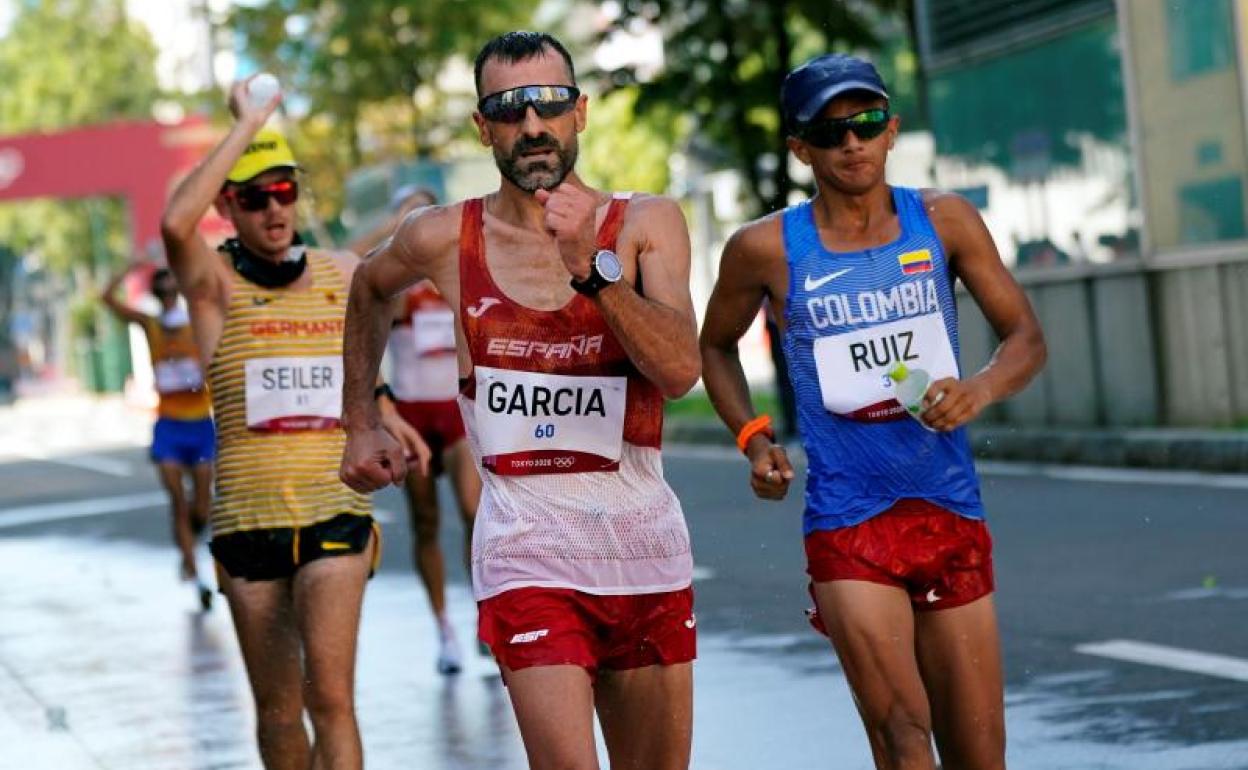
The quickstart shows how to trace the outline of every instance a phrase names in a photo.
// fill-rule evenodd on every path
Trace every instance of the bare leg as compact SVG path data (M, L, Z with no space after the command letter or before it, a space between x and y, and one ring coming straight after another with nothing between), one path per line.
M218 568L218 579L228 600L256 706L259 750L266 770L307 770L311 756L309 743L302 717L303 709L301 686L303 675L300 659L300 643L295 624L289 580L251 581L231 578Z
M354 684L357 643L362 600L376 541L361 553L318 559L300 568L292 582L297 622L305 656L304 699L314 727L313 770L358 770L363 767L363 751L355 715Z
M212 462L202 462L192 467L192 485L193 495L190 510L190 523L193 535L197 536L204 530L208 523L211 510L212 500L213 466Z
M530 770L599 770L593 728L593 686L588 673L578 666L559 665L534 667L515 671L503 668L503 673L525 747Z
M916 615L916 648L924 682L931 702L934 732L944 770L1005 770L1005 734L1001 653L993 599L990 595L964 606L941 611L921 612Z
M191 524L191 514L183 483L183 466L172 462L160 462L157 467L160 479L170 498L173 538L182 558L182 577L188 580L197 578L197 573L194 552L194 536Z
M687 770L690 762L692 730L692 663L666 666L659 665L617 672L603 672L595 690L595 699L613 770Z
M405 490L409 506L413 538L413 558L419 576L425 588L434 615L441 621L445 613L445 568L444 557L438 539L440 513L435 480L432 475L421 475L413 470L408 472L405 483Z
M463 555L464 565L468 575L472 575L471 562L471 548L475 518L481 493L482 483L466 440L460 440L446 450L444 456L450 479L454 489L464 530Z
M819 614L828 630L854 696L869 739L876 766L881 770L933 770L936 766L931 744L932 732L930 709L915 653L915 619L909 596L901 589L869 582L845 580L814 584L814 593Z

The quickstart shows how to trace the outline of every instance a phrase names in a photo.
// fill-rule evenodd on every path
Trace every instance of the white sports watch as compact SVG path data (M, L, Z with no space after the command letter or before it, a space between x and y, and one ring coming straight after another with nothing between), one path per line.
M602 289L621 280L623 273L622 263L614 252L609 250L600 250L591 258L590 269L590 275L583 281L571 279L571 285L577 292L590 297L594 296Z

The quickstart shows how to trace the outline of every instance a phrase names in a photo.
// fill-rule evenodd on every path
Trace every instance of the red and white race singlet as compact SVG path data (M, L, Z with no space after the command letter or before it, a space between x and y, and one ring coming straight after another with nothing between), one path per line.
M454 311L430 283L422 281L406 293L404 316L392 329L388 344L392 367L388 382L399 400L407 402L443 402L455 400L458 392L458 368L454 330Z
M596 594L636 594L677 590L690 585L692 568L688 533L679 502L663 477L660 452L663 408L662 393L635 368L592 300L577 294L559 311L533 310L510 300L493 281L486 260L482 227L483 201L465 201L460 236L460 317L474 371L462 383L460 405L471 447L482 471L483 487L473 542L474 591L478 601L514 588L533 586L570 588ZM613 249L628 203L628 196L614 197L598 234L598 248Z

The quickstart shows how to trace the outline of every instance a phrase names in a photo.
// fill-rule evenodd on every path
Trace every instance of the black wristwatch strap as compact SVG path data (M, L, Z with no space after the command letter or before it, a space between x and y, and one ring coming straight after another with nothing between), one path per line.
M386 383L383 383L375 387L373 395L374 401L384 395L391 400L391 402L397 403L397 399L390 386Z
M591 297L595 296L604 288L619 281L622 276L619 264L618 256L609 250L601 249L590 259L590 274L583 282L574 279L570 282L573 289L579 293ZM600 265L600 260L609 257L614 264L614 278L607 274L604 274Z
M594 262L591 262L590 269L590 274L587 279L583 281L579 281L574 278L570 281L571 287L580 294L591 297L595 296L599 291L612 283L601 274Z

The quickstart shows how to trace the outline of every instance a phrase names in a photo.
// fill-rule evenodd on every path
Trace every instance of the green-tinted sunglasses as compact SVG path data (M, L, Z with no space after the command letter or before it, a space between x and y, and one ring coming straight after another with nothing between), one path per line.
M851 130L860 140L870 140L880 135L887 129L890 118L889 110L885 108L873 108L842 118L831 118L814 121L801 127L797 135L808 144L821 149L840 147Z

